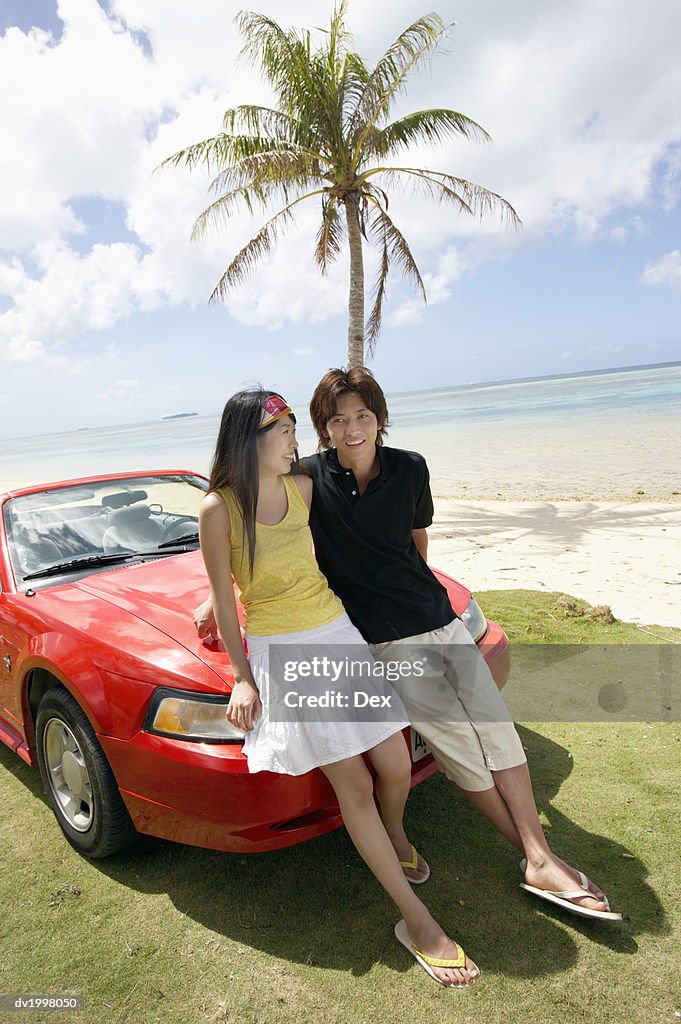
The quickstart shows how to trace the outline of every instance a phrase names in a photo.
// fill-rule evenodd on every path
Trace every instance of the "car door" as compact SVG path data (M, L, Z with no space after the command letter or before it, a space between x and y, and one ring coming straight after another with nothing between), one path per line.
M24 738L24 732L16 674L19 653L25 641L25 632L16 620L16 608L13 601L14 595L9 595L2 591L2 583L0 579L0 738L14 749Z

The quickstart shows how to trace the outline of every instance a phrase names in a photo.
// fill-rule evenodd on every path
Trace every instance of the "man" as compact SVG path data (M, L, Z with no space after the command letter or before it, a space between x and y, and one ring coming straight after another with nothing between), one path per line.
M539 822L523 747L485 662L452 609L446 592L427 566L427 527L432 523L433 507L426 462L419 454L385 447L382 439L389 418L384 394L368 369L330 370L316 388L309 408L319 440L318 454L301 460L300 469L312 477L314 485L310 522L319 565L378 660L394 662L424 654L429 662L426 677L413 674L400 679L399 692L411 720L431 748L440 769L523 855L524 884L528 890L582 916L617 919L601 890L551 852ZM204 604L196 613L197 628L204 635L214 628Z

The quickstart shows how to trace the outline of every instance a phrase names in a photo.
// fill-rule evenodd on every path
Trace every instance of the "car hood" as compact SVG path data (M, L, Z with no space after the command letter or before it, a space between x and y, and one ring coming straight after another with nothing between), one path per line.
M200 551L162 558L145 563L94 574L71 584L77 589L103 600L153 627L184 648L231 685L233 679L229 659L222 642L204 642L198 636L193 621L193 611L209 594L209 586Z
M126 566L91 575L74 582L71 586L89 595L100 599L143 622L164 634L174 642L173 646L179 645L219 676L222 681L232 684L233 680L230 661L221 641L204 641L199 638L193 620L193 611L209 594L209 586L200 550L131 566ZM469 590L436 569L436 574L448 591L454 610L460 615L470 599ZM240 619L244 613L237 601Z

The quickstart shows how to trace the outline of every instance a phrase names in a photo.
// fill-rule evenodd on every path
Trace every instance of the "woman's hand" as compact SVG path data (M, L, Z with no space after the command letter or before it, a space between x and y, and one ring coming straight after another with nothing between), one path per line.
M236 682L231 693L227 711L228 720L234 727L249 733L260 716L262 708L258 692L255 686L245 680Z

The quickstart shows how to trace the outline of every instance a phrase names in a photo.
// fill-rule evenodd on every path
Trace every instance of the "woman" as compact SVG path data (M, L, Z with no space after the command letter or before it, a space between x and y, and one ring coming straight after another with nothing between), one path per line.
M363 658L371 658L358 631L353 627L314 559L308 522L312 493L312 479L289 475L298 450L293 412L279 395L261 388L237 392L224 407L208 489L200 509L200 536L217 624L231 661L235 681L227 711L230 722L247 733L244 746L250 769L300 774L319 766L334 789L347 830L361 856L397 905L403 917L396 928L397 937L436 981L447 986L463 986L476 979L480 971L457 944L447 937L409 886L427 880L428 869L404 834L402 817L410 783L410 761L401 733L407 720L371 722L322 720L282 722L270 717L269 691L268 660L269 645L351 645L363 648ZM242 642L231 578L238 584L245 613L248 658ZM352 679L334 680L334 690L352 694ZM375 790L380 816L374 801L374 782L361 754L366 753L376 773Z

